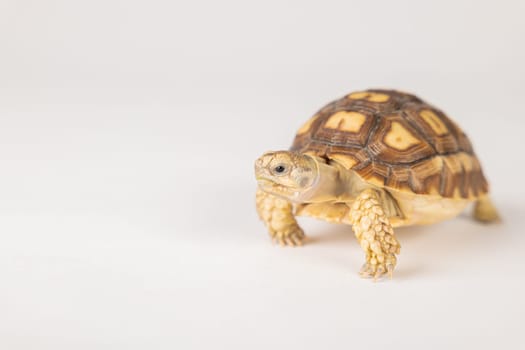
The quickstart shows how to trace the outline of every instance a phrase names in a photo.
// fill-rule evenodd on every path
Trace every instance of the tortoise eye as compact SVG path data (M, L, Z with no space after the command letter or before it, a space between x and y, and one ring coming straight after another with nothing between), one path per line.
M279 165L274 168L274 172L277 174L283 174L286 170L286 166L285 166L281 164L282 165Z

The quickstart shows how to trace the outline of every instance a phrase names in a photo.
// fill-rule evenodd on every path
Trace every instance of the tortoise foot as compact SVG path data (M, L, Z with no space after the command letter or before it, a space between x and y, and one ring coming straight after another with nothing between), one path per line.
M366 262L362 267L360 271L360 276L364 278L373 278L375 282L375 280L388 276L391 280L395 266L395 257L396 256L392 255L392 260L388 263L378 263L374 264L370 262Z
M272 237L273 242L277 243L281 246L303 246L303 241L305 237L303 230L297 225L293 225L285 230L277 231L270 233Z

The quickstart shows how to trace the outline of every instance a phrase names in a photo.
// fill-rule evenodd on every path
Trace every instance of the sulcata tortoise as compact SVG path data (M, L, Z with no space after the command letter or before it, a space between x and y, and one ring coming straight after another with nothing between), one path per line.
M478 160L467 137L457 125L442 112L413 95L397 91L375 89L352 93L325 106L300 128L289 151L267 152L255 161L255 173L258 184L256 206L259 216L266 225L273 240L283 245L301 245L305 235L295 219L296 215L304 215L332 222L352 225L353 230L367 258L361 270L361 276L377 278L387 274L391 277L401 248L392 228L400 226L430 224L457 216L469 203L474 202L474 218L483 222L498 221L498 213L488 197L488 185Z

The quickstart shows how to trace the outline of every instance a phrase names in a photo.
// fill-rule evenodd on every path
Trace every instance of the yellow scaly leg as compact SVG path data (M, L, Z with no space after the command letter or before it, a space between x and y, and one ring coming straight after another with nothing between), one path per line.
M476 220L486 223L502 221L501 220L497 210L487 195L484 195L477 200L474 206L474 211L473 215Z
M304 233L297 223L293 214L293 206L289 201L272 195L258 189L256 195L256 206L259 216L263 221L267 227L272 240L277 242L282 246L288 245L293 246L297 246L302 245L302 240L305 238Z
M396 264L396 256L400 251L400 246L394 235L393 229L382 207L380 197L375 190L369 189L362 192L356 199L353 205L350 213L353 230L366 256L366 261L361 270L362 277L374 277L374 279L383 275L387 274L391 277Z

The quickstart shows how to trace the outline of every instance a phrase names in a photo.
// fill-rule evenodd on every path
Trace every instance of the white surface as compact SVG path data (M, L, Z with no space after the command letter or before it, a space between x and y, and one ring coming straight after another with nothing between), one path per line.
M327 2L315 6L301 2L222 2L2 1L0 11L0 349L332 349L365 348L419 349L521 347L525 312L523 190L523 97L525 93L523 1L501 1L491 5L474 1L427 3L419 2ZM393 87L414 92L448 112L469 133L492 185L494 199L506 219L500 226L481 226L465 216L431 227L398 229L402 250L394 280L375 284L356 275L364 258L349 228L301 218L310 240L302 249L273 248L253 208L253 161L263 150L287 148L297 127L326 102L353 90L377 86Z

